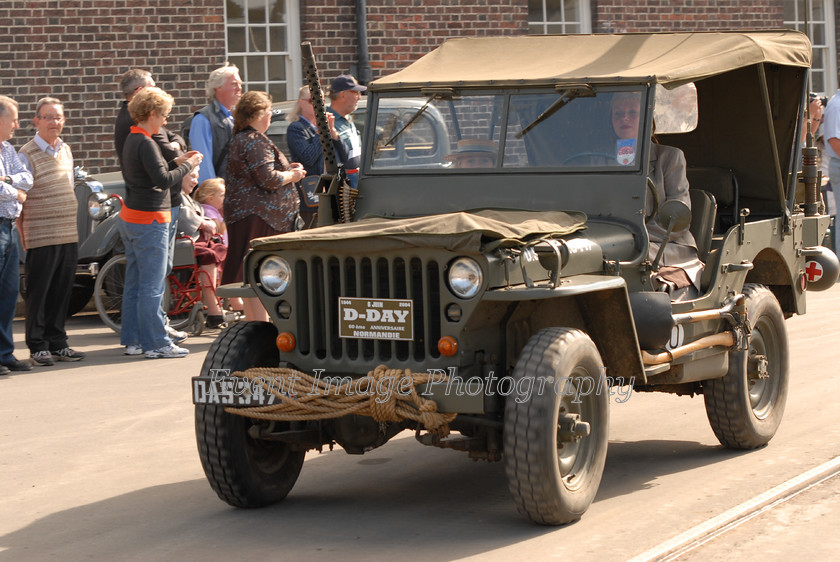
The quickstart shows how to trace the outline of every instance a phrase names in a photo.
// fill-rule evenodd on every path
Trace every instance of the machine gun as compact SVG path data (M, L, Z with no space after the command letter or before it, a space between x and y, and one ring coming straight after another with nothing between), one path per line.
M325 105L316 63L310 41L301 42L302 57L307 81L315 114L317 128L324 156L325 172L320 176L316 190L318 197L318 212L317 223L319 227L341 222L349 222L353 220L355 212L355 201L358 196L358 190L351 187L347 179L343 165L338 165L330 134Z

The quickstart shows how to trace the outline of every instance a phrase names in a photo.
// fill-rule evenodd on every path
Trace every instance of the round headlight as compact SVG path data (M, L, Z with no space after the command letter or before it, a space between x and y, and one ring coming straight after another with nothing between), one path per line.
M108 216L112 209L110 204L106 203L108 196L100 192L90 193L87 200L88 206L88 210L90 217L94 220L102 220Z
M261 263L259 271L259 280L264 290L273 295L280 295L286 290L291 280L292 271L288 262L284 259L277 256L270 256Z
M483 273L478 263L474 259L462 257L455 260L450 264L448 271L448 280L451 291L458 297L464 299L468 299L474 297L481 288L483 280Z

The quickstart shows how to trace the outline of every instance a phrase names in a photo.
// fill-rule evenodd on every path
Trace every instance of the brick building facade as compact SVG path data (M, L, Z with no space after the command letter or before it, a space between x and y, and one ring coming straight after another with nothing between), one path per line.
M248 65L256 59L233 55L237 22L276 18L277 27L266 27L266 45L280 36L287 46L276 55L286 60L285 69L248 67L242 74L267 74L259 79L275 79L275 99L292 96L300 81L299 40L311 40L324 79L349 71L373 78L393 72L426 53L448 38L462 36L522 34L541 29L534 25L533 0L285 0L266 0L264 13L255 12L244 0L4 0L0 5L0 20L9 23L0 45L0 92L20 102L21 127L12 143L19 147L35 132L31 122L36 101L49 94L63 100L68 118L63 136L73 150L76 159L94 173L117 170L112 138L113 124L121 98L117 84L120 74L135 65L151 70L158 84L177 99L169 124L176 129L190 111L204 104L204 86L208 73L228 59ZM672 31L781 28L785 22L785 0L688 0L682 3L662 0L564 0L577 22L562 30L599 32ZM357 5L365 5L368 64L359 65ZM243 48L259 50L259 42L242 26ZM836 43L834 20L828 42ZM558 28L547 25L549 32Z

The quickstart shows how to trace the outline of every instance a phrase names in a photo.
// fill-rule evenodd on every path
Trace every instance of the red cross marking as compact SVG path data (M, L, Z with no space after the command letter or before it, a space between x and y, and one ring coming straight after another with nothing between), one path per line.
M807 274L809 282L818 281L823 275L823 268L818 262L814 261L807 261L806 266L805 273Z

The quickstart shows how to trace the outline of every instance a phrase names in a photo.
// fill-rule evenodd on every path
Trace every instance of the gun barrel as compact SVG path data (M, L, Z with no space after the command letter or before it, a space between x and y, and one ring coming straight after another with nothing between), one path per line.
M337 198L338 186L337 180L340 176L339 168L331 138L327 119L325 102L313 50L310 42L306 41L301 43L302 58L307 84L309 88L324 159L324 173L321 177L316 192L318 196L318 226L326 226L335 223L334 202Z
M310 41L301 42L302 56L307 82L310 92L316 119L316 124L325 158L325 173L334 174L338 172L338 166L328 124L326 113L326 107L313 50Z

